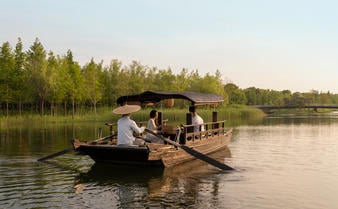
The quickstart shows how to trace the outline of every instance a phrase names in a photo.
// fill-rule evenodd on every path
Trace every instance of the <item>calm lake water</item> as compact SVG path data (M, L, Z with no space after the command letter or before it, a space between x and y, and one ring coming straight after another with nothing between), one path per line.
M96 138L97 130L100 126L104 129L103 135L108 134L108 130L101 124L91 124L39 125L31 124L12 127L2 126L0 132L0 208L138 208L225 208L234 209L239 208L300 209L331 209L338 208L338 116L333 114L319 117L302 117L266 118L259 124L237 126L229 148L214 154L213 157L235 168L234 172L223 172L198 160L169 169L132 168L124 167L96 165L89 158L69 153L51 160L47 163L36 162L38 158L70 147L69 140L74 136L84 139Z

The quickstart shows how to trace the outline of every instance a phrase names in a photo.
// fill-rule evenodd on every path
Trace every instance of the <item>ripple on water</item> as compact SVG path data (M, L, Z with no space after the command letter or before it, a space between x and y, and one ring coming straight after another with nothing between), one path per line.
M303 118L288 124L276 124L270 121L266 125L237 127L233 139L230 144L231 156L218 159L237 169L232 172L223 172L197 160L173 169L165 169L160 172L128 169L123 172L118 170L97 169L88 158L66 154L56 158L47 163L40 163L36 162L37 157L13 156L7 156L0 152L0 208L128 208L227 208L231 209L244 208L279 209L283 208L296 209L300 208L315 209L319 208L332 209L337 208L338 169L337 165L338 153L338 123L330 121L321 125L313 119L309 124L303 123Z
M43 166L39 163L32 159L20 158L2 158L0 162L0 173L7 173L0 179L0 208L48 208L59 207L60 198L62 198L67 191L72 190L72 183L74 180L74 175L72 175L72 171L67 170L63 170L47 164Z

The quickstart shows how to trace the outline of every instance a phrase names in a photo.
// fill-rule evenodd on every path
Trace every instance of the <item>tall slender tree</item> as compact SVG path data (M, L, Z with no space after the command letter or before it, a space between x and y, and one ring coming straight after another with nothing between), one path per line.
M31 94L28 89L28 83L26 82L27 78L27 74L24 67L25 63L25 54L23 51L23 46L21 38L18 38L18 41L15 48L15 64L14 73L15 83L14 81L15 96L18 103L19 113L20 117L22 113L22 106L23 100L26 100L26 95L30 95Z
M89 99L91 103L93 108L93 111L96 115L96 106L98 102L102 99L102 90L100 80L100 74L102 71L102 62L98 64L96 64L92 58L90 62L83 69L84 76L85 78L86 94Z
M27 53L27 57L26 68L30 76L29 79L32 86L34 92L38 97L40 101L40 114L43 115L44 113L45 101L50 89L48 80L47 76L47 69L46 52L43 46L39 40L37 37L33 44L30 48Z
M57 60L52 51L51 50L48 54L47 66L46 71L48 82L48 86L50 87L48 96L47 100L48 98L50 105L50 114L53 115L55 114L55 105L57 98L58 85L57 84L58 79L57 74L58 64Z
M4 42L0 49L0 101L4 101L6 108L6 118L9 114L9 105L13 100L14 93L13 86L13 79L12 75L13 75L15 61L14 60L14 56L10 45L9 42Z
M73 55L72 53L69 49L65 58L65 65L66 75L64 81L64 89L66 93L70 99L72 107L72 118L76 117L75 116L75 112L76 102L81 103L84 98L85 84L85 80L79 64L73 60ZM65 101L65 107L66 105L66 99Z
M104 94L103 101L107 101L109 105L113 105L116 101L119 96L120 96L121 92L125 86L123 86L125 81L121 76L122 72L122 64L119 60L115 59L111 60L110 65L106 68L106 72L102 74L101 81L104 91L103 89ZM103 76L106 75L106 77Z

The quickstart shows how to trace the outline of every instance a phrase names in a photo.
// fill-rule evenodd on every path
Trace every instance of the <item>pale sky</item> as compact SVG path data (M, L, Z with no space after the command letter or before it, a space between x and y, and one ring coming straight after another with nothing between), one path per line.
M107 64L113 59L117 59L127 66L133 59L144 65L166 69L170 67L177 75L184 67L190 71L197 70L202 77L206 73L214 74L217 69L221 72L223 81L230 81L242 88L253 87L267 89L307 92L313 90L325 92L338 93L338 1L320 0L167 0L20 0L0 0L0 38L1 44L9 40L13 49L20 36L26 51L38 37L46 50L58 55L65 55L68 49L72 50L75 60L84 65L93 57L96 62L103 60Z

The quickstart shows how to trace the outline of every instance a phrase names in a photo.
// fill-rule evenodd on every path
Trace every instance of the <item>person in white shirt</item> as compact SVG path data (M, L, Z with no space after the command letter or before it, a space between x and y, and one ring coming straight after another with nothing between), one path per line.
M118 114L123 116L118 120L117 125L117 145L140 145L144 144L144 140L140 139L134 137L134 133L138 135L144 132L145 128L146 127L138 127L135 121L131 119L130 120L131 113L135 112L141 109L141 107L137 105L123 105L113 110L113 113Z
M203 119L197 114L196 110L196 106L190 106L189 109L190 114L191 112L192 118L192 125L196 125L194 127L194 132L198 132L206 130L204 128L204 125L199 125L204 123Z
M160 130L160 125L159 127L156 123L156 121L158 117L158 112L156 110L152 110L149 115L150 117L147 124L147 129L148 129L156 133L160 133L159 128ZM148 133L146 135L146 141L148 141L154 143L163 143L163 139L162 141L159 137L152 135L154 134Z

